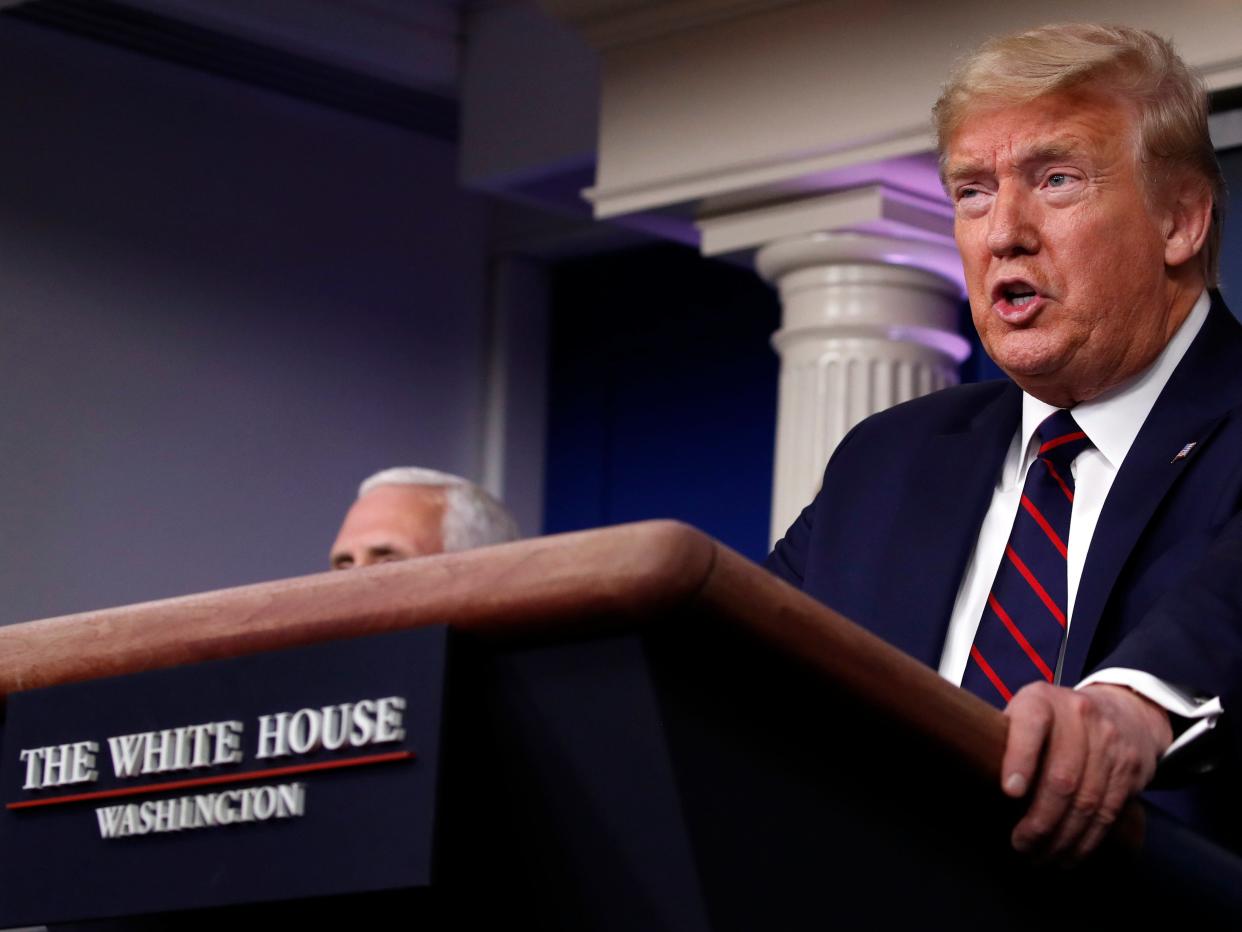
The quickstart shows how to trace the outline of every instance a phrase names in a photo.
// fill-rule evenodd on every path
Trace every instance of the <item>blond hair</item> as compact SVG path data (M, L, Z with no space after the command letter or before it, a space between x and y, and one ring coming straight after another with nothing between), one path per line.
M1206 93L1201 80L1176 53L1170 42L1148 31L1124 26L1073 23L1044 26L1018 34L991 39L955 66L932 112L943 171L947 144L973 108L991 105L1022 104L1050 94L1080 91L1118 97L1135 105L1138 116L1138 156L1149 196L1154 200L1163 183L1187 173L1205 183L1213 199L1211 226L1200 257L1208 285L1218 285L1221 223L1224 181L1208 131Z

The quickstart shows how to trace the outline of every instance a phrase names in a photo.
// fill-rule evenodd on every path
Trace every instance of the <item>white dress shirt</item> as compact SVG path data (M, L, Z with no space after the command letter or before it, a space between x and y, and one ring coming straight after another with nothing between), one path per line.
M1073 418L1093 443L1071 463L1075 491L1068 542L1067 638L1072 627L1075 598L1094 531L1115 476L1155 402L1207 317L1210 301L1205 290L1169 343L1149 368L1124 385L1072 409ZM939 667L940 675L960 686L986 601L1002 559L1017 514L1027 472L1037 455L1036 428L1057 409L1023 392L1022 422L1010 445L985 518L957 594ZM1196 720L1168 749L1170 754L1214 726L1222 710L1219 697L1204 702L1179 688L1141 671L1110 667L1085 678L1078 687L1100 682L1126 686L1178 716Z

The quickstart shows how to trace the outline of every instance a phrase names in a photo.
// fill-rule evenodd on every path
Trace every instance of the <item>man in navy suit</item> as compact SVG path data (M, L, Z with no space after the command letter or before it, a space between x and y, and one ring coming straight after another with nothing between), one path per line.
M1193 753L1227 730L1242 695L1242 510L1242 328L1207 289L1216 284L1221 178L1207 130L1205 94L1166 41L1144 31L1077 24L1047 27L989 42L957 68L936 107L942 177L951 200L973 317L987 352L1013 381L953 388L891 409L858 425L834 452L819 493L767 560L770 569L1005 710L1010 726L1001 777L1004 793L1030 800L1011 837L1015 848L1059 860L1076 861L1097 846L1126 800L1147 786L1167 752ZM1223 786L1207 777L1201 790L1174 803L1203 827Z

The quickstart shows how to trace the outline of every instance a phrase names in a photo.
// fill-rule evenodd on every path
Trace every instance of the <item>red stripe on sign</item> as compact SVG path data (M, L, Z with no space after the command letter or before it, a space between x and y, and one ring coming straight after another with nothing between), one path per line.
M988 600L989 605L1000 619L1011 635L1039 670L1048 682L1052 682L1054 678L1053 672L1023 635L992 593L989 593Z
M1041 459L1051 476L1060 487L1067 498L1072 503L1074 500L1074 493L1064 481L1054 467L1050 460L1046 459Z
M1023 576L1034 591L1044 603L1062 627L1066 627L1066 619L1063 611L1055 602L1039 582L1031 571L1021 560L1011 546L1007 546L1006 553L1010 560Z
M1067 443L1077 440L1086 438L1085 432L1077 431L1054 438L1041 445L1038 452L1041 454Z
M415 758L415 753L411 751L398 751L345 759L326 761L239 773L234 773L121 788L40 799L19 801L6 804L6 809L13 810L153 793L204 786L233 783L313 772L384 763Z
M971 656L976 662L985 675L1002 696L1007 704L1012 698L1012 693L1005 685L1001 679L984 659L977 647L972 645L971 652Z
M1067 547L1046 519L1030 499L1024 494L1021 498L1021 504L1043 530L1049 539L1062 556L1067 558Z

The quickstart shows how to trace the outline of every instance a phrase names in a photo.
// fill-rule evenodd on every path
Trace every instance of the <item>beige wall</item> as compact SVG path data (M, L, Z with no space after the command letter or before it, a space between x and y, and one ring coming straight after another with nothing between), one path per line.
M1242 84L1242 4L1228 0L1078 0L1015 6L982 1L929 3L924 0L816 0L812 2L671 0L656 7L638 0L603 4L586 0L544 3L577 25L602 52L602 82L597 182L592 195L600 217L702 202L706 199L753 190L760 196L792 181L929 149L928 113L951 62L986 36L1046 22L1072 19L1127 22L1172 37L1186 59L1203 71L1213 89ZM725 18L709 22L712 6ZM828 176L819 189L834 187Z

